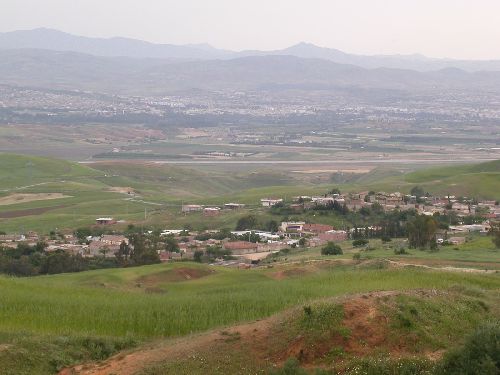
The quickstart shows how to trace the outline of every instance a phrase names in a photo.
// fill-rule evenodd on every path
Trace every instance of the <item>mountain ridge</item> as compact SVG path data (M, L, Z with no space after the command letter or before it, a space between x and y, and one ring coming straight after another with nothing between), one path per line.
M69 51L105 57L126 57L175 60L209 60L218 59L222 60L254 56L289 55L297 57L322 59L342 64L355 65L366 69L383 68L406 69L424 72L453 67L471 72L482 71L500 71L500 60L461 60L429 58L420 54L402 55L365 55L351 54L334 48L320 47L308 42L301 42L283 49L264 51L255 50L233 51L216 48L206 43L181 45L169 44L158 44L136 39L122 37L98 38L79 36L48 28L40 28L29 30L22 30L0 33L0 49L42 49L56 51Z

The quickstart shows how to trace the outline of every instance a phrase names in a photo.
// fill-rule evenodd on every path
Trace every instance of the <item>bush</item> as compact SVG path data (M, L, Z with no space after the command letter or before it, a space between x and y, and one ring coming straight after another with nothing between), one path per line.
M409 253L407 252L405 247L398 247L394 249L394 254L397 255L406 255Z
M366 245L370 242L368 240L364 239L357 239L352 242L353 247L361 247Z
M307 375L306 371L300 367L300 363L297 359L292 357L292 358L287 359L283 366L283 368L273 371L270 372L271 375Z
M324 255L342 255L343 253L342 248L338 245L332 242L328 242L326 246L324 246L321 250L321 254Z
M385 235L381 237L381 241L384 243L387 243L392 241L391 237L386 235Z
M466 340L462 348L447 353L443 359L439 373L445 375L451 374L472 375L478 374L487 375L498 375L500 372L500 320L482 325L473 332Z

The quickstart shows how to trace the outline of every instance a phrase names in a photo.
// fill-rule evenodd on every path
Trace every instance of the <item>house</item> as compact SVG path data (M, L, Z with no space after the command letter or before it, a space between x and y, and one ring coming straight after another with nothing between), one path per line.
M334 230L333 226L322 224L304 224L302 228L303 232L316 234L323 233L333 230Z
M361 200L350 200L346 205L349 210L354 211L358 210L364 206L365 204L365 202Z
M116 223L116 219L115 221L112 217L101 217L96 219L96 223L99 225L111 225Z
M234 255L242 255L257 252L258 248L258 244L256 243L249 242L245 241L236 241L232 242L225 242L223 248L230 251Z
M83 255L87 257L103 256L108 257L115 257L115 253L119 251L120 245L109 245L100 241L92 241L85 250Z
M331 197L312 197L312 202L313 202L317 205L326 206L333 205L335 198Z
M466 242L466 238L464 237L450 237L447 242L453 245L457 245L464 244Z
M319 239L326 242L333 241L344 241L348 239L348 235L346 231L338 230L332 230L324 233L320 233L318 236Z
M305 223L306 222L282 222L280 228L281 231L284 232L301 232Z
M203 206L199 205L190 204L188 205L183 205L182 208L182 212L187 213L191 212L195 212L202 211L203 210Z
M231 203L226 203L228 204L224 204L224 208L227 209L235 210L240 209L245 207L245 204Z
M0 242L16 242L23 241L26 239L24 235L0 235Z
M186 232L185 230L181 229L174 229L170 230L163 230L160 235L163 236L175 235L179 235L184 232Z
M283 199L277 198L264 198L260 200L263 207L270 207L283 203Z
M458 213L459 214L469 214L473 212L471 212L471 208L468 204L464 204L456 202L452 204L452 210Z
M122 235L102 235L99 241L106 245L117 245L119 246L123 241L127 244L129 243L128 238Z

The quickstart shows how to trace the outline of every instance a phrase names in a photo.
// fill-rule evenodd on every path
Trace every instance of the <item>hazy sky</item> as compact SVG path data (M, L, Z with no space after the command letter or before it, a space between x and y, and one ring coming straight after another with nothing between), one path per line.
M477 59L500 59L500 0L246 0L6 0L0 0L0 31L46 27L81 35L102 37L123 36L164 43L181 44L207 42L217 47L237 50L248 49L276 49L286 47L301 41L305 41L354 53L367 54L421 53L433 57L447 57Z

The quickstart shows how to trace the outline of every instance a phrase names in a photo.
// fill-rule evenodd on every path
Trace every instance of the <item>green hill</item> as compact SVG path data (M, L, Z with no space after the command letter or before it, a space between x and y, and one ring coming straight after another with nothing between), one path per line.
M349 190L358 190L362 188L380 191L392 191L399 190L403 192L409 192L413 186L419 185L432 194L441 195L452 194L458 196L465 196L474 197L482 199L500 199L500 160L476 164L445 166L421 169L416 171L404 174L388 174L379 179L373 178L369 175L364 176L360 178L357 184L352 184L348 186Z
M93 177L101 175L103 173L79 164L58 159L4 153L0 153L0 189L8 189L54 181L64 179L80 178L88 176Z
M428 349L437 350L444 348L453 339L460 338L478 323L497 313L499 280L497 275L456 273L414 269L395 269L374 267L368 263L365 267L336 265L332 263L276 266L272 268L242 270L185 263L163 264L125 269L113 269L21 279L0 276L0 367L16 374L50 374L72 364L104 359L120 349L142 342L186 335L267 317L293 307L297 307L285 329L275 326L277 342L265 341L265 347L277 349L284 357L270 356L277 363L299 353L288 352L287 344L300 334L312 341L301 341L301 349L310 356L311 365L320 365L325 352L314 348L314 340L336 350L344 350L343 335L349 339L349 327L341 326L342 312L336 304L324 311L315 301L356 293L421 290L400 299L375 301L380 321L373 319L373 327L388 323L382 316L389 316L391 324L399 324L409 349L417 342L422 343L418 355ZM443 298L434 302L421 293L422 289L432 290L432 296ZM223 342L237 344L237 336L225 335ZM331 337L318 336L325 328L334 329ZM368 337L358 337L353 330L352 343ZM173 370L154 373L199 373L195 372L178 372ZM311 306L312 314L308 314L304 306ZM456 301L453 290L461 292ZM464 320L455 320L458 313ZM238 357L229 357L232 363ZM394 345L399 343L396 334Z

